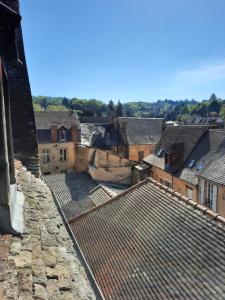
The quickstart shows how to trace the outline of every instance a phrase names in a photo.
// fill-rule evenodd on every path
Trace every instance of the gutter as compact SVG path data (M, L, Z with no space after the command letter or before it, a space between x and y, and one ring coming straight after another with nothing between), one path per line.
M88 279L90 282L95 295L97 300L105 300L100 288L97 283L89 265L88 264L76 238L71 229L63 211L60 206L54 193L52 189L48 186L51 192L55 203L62 218L64 224L69 235L73 242L74 248L78 255L78 258L82 263L87 274ZM40 177L43 181L46 184L42 176L42 174Z

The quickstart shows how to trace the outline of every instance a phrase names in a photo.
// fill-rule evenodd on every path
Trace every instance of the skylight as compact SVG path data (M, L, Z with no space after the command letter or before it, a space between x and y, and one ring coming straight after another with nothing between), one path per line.
M156 155L159 157L161 156L164 150L161 148L157 153Z

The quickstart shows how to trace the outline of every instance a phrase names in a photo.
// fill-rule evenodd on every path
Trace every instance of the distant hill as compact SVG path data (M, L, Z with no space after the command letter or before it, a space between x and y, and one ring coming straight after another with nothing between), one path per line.
M224 118L225 114L225 100L219 98L214 94L207 100L203 100L199 102L193 99L191 100L170 100L172 99L159 100L155 102L142 102L144 101L122 103L119 101L115 104L111 99L108 104L106 104L100 100L92 99L82 99L74 98L70 99L62 97L33 96L34 109L37 111L46 110L60 111L72 109L76 111L79 116L110 116L114 115L123 116L156 117L164 117L168 120L179 120L183 121L193 115L198 115L204 117L209 115L209 113L214 112L220 113Z

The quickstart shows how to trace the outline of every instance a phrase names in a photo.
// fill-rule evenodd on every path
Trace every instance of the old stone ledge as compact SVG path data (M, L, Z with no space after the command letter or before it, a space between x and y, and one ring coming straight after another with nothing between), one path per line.
M25 222L25 231L22 237L14 237L10 235L4 235L0 236L0 300L12 299L27 300L33 299L54 300L66 299L68 300L79 299L96 299L84 269L73 247L73 244L65 228L52 198L51 192L41 179L36 178L18 162L16 163L17 173L17 181L25 197L25 208L24 212Z

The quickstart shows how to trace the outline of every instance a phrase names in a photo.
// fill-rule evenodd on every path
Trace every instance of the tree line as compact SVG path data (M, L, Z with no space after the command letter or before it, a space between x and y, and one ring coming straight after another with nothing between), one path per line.
M171 99L159 100L155 102L142 102L144 101L121 103L120 99L115 103L111 99L107 104L99 100L93 99L82 99L74 98L70 99L65 97L59 97L33 96L34 111L62 111L73 110L77 112L78 116L107 116L150 117L163 117L167 120L171 120L184 121L193 115L198 115L204 117L208 116L211 112L215 112L219 114L223 117L225 117L225 100L219 98L213 93L208 100L203 100L199 102L193 99L191 100L173 100Z

